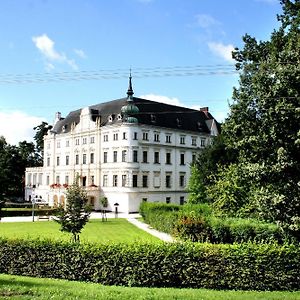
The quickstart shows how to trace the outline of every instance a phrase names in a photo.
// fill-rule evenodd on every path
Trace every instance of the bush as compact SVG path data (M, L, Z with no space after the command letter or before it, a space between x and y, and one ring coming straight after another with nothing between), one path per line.
M298 290L300 279L300 246L288 245L265 244L261 245L249 243L245 244L225 245L201 244L197 243L121 244L85 245L45 241L11 240L0 239L0 273L38 277L61 278L70 280L87 281L109 285L156 287L199 288L222 289L259 290Z
M178 212L181 206L173 204L156 203L152 203L142 202L140 206L140 212L145 222L149 224L154 228L160 231L171 234L171 233L176 222L178 217Z
M258 243L265 243L276 242L281 244L285 242L289 242L293 241L292 237L286 236L277 225L261 222L251 219L227 218L219 218L212 216L205 216L197 215L192 212L180 217L174 227L173 234L177 237L184 240L189 240L195 242L226 243L243 243L251 241Z
M229 218L223 218L214 216L210 205L206 204L196 204L174 205L158 203L141 203L140 212L146 222L156 229L173 235L178 238L186 241L218 243L239 243L251 241L259 243L263 243L276 242L281 244L285 242L293 242L295 239L285 233L275 224L261 222L255 219Z
M26 216L31 216L32 214L32 208L17 208L5 209L6 208L2 209L1 216L3 217L7 217ZM52 215L56 214L57 210L57 209L47 207L49 208L43 208L35 209L34 214L36 215L34 216L48 215Z

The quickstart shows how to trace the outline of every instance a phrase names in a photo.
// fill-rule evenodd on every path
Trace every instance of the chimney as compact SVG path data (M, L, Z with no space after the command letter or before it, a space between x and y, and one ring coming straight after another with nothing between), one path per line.
M200 111L202 111L206 113L209 111L209 107L202 107L201 106Z
M55 114L55 118L54 123L55 125L61 118L61 113L60 112L56 112Z
M201 107L200 110L202 112L207 116L205 117L208 117L209 107Z

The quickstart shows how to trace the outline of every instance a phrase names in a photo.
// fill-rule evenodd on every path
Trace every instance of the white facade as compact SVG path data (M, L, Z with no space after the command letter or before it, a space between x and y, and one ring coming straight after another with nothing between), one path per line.
M114 210L114 204L118 203L119 212L137 212L141 201L176 203L185 203L187 196L186 188L190 175L190 164L201 149L211 142L212 135L218 134L216 122L210 120L207 124L210 128L208 133L162 127L138 123L128 123L120 120L124 117L120 114L110 115L107 122L104 126L100 116L93 120L93 110L88 107L81 110L79 122L73 122L67 132L63 126L61 132L49 131L44 140L44 167L26 169L26 179L25 198L29 200L36 197L46 200L50 206L65 205L65 195L66 187L74 182L75 178L79 175L81 185L86 189L90 204L97 210L101 209L100 198L107 197L109 210ZM58 114L58 123L61 118ZM117 118L118 122L113 121Z

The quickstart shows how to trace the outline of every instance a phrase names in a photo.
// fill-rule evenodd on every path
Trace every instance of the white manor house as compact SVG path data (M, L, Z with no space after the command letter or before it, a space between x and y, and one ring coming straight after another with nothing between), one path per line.
M108 210L114 210L114 205L118 202L119 212L137 212L141 201L174 203L183 204L187 197L186 186L190 176L190 165L201 149L210 143L213 136L217 135L219 131L219 125L209 112L207 107L197 110L171 105L134 97L130 75L127 97L83 108L69 113L66 117L62 118L60 113L56 113L56 118L53 127L44 138L44 158L43 167L27 168L25 179L25 199L30 201L34 198L43 199L51 206L66 205L65 195L68 185L73 183L78 177L80 185L86 190L89 202L95 210L101 209L100 198L105 196L108 201Z

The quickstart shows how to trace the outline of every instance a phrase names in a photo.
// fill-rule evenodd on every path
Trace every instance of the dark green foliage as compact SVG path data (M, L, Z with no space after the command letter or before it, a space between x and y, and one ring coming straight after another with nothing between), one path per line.
M36 132L34 138L34 139L36 143L36 147L37 151L41 157L42 158L43 158L44 148L44 136L47 134L48 130L52 129L52 126L48 124L49 123L43 121L41 124L33 128Z
M142 202L140 206L140 212L145 222L149 224L154 228L160 231L167 233L171 233L176 222L178 213L181 207L178 205L173 204L155 203Z
M298 246L269 244L260 245L254 244L218 245L193 243L167 244L119 244L89 245L58 243L47 241L38 241L6 240L0 239L0 273L38 277L61 278L70 280L87 281L109 285L156 287L201 288L222 289L259 290L299 290L300 275L300 250Z
M75 183L67 188L66 197L67 201L66 208L60 207L57 213L57 219L54 220L61 225L61 231L63 231L71 233L73 237L72 240L74 242L79 242L80 240L79 236L83 228L88 221L91 212L91 208L87 204L87 195L85 191L76 183Z
M2 208L2 217L6 217L25 216L31 216L32 214L32 209L30 208L25 208L17 209L19 208L12 209L8 209L4 208L3 210ZM57 209L51 208L47 208L39 209L35 208L34 213L35 216L49 216L54 215L57 213Z
M207 204L196 204L198 205L187 204L182 206L178 205L173 205L158 203L148 203L146 202L141 204L140 212L146 223L156 229L170 234L178 238L186 241L218 243L243 243L251 241L259 243L272 242L282 243L294 241L293 237L281 230L281 228L275 224L262 222L255 219L231 218L218 217L213 214L211 206Z
M240 72L239 85L233 92L233 98L229 116L222 126L222 136L219 145L214 145L203 152L199 157L199 162L193 166L197 169L192 171L190 189L192 202L208 202L213 204L215 209L223 215L241 217L252 217L271 222L276 222L288 234L293 234L300 242L300 132L299 128L300 120L300 87L299 83L300 73L300 0L282 0L282 14L278 16L279 26L272 33L268 41L259 41L247 34L243 38L244 46L240 49L236 48L232 55L236 62L236 69ZM218 161L217 153L221 154L222 160Z

